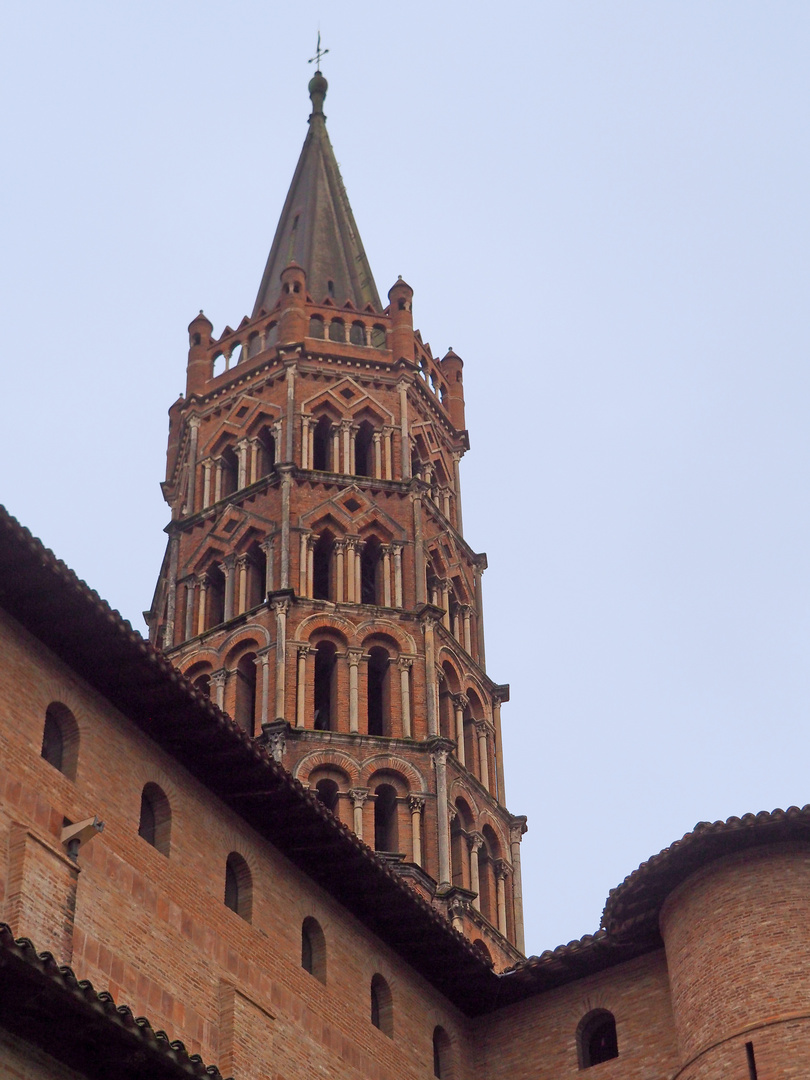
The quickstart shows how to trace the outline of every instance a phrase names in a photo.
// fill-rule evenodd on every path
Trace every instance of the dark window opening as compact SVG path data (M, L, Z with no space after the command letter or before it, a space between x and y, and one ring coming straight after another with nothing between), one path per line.
M334 282L333 280L327 280L327 289L329 297L334 297L335 293Z
M390 1037L393 1037L393 1017L392 1000L390 990L385 980L381 975L375 974L372 979L370 990L370 1016L372 1025Z
M313 437L313 445L312 468L316 470L330 471L331 467L332 437L332 425L328 417L323 415L315 426Z
M332 713L334 673L335 665L335 646L328 642L322 642L316 647L314 671L314 726L315 730L327 731L332 729L331 721Z
M251 652L241 657L238 662L236 673L236 693L235 718L237 723L252 737L255 733L256 689L257 680L256 655Z
M309 324L309 336L313 338L322 339L325 337L325 331L323 319L317 316L311 316Z
M390 784L382 784L375 791L374 817L375 833L375 850L386 852L396 852L398 847L398 832L396 791Z
M254 607L264 603L267 595L267 556L265 551L259 543L254 543L249 550L248 581L248 607Z
M589 1014L581 1021L577 1035L577 1043L581 1068L587 1068L617 1058L619 1054L615 1018L608 1010L598 1009Z
M62 731L58 721L50 714L46 713L41 752L41 756L58 771L62 772L64 749Z
M206 630L218 625L224 621L225 613L225 581L223 573L218 566L211 566L206 573L207 582L206 599Z
M221 484L220 497L223 498L235 492L238 486L238 459L236 454L232 447L228 447L221 453Z
M370 650L367 672L368 735L381 736L390 735L388 711L389 706L388 695L388 684L389 656L385 649L379 647L375 647Z
M138 832L140 836L164 855L168 857L170 849L171 815L169 803L165 794L158 785L150 782L142 789L141 804Z
M371 341L373 348L384 349L386 344L386 332L384 327L378 326L374 326L372 330Z
M319 781L316 785L316 795L320 802L335 814L337 810L339 788L336 782L330 779L326 778Z
M263 427L258 437L259 447L259 477L267 476L272 470L274 466L276 458L276 445L275 438L269 427Z
M354 322L350 328L350 342L357 345L365 345L365 328L362 323Z
M197 690L198 690L206 696L210 698L211 694L211 683L209 674L202 674L194 680L193 684Z
M368 421L362 421L355 437L355 475L371 477L373 473L373 441L374 429Z
M324 934L318 922L313 917L307 917L302 923L301 948L301 965L303 969L317 978L324 984L326 983L326 951Z
M434 1076L442 1080L450 1080L451 1074L450 1051L450 1039L442 1027L435 1027L433 1035L433 1048Z
M231 852L226 860L224 904L246 921L250 923L252 916L252 876L247 863L243 857L235 852Z
M377 604L381 603L379 587L381 572L381 559L382 555L380 541L373 536L365 542L361 552L361 602L365 604Z
M329 339L338 342L345 342L345 327L343 321L337 319L330 322L329 329Z
M320 535L313 549L313 571L312 594L315 599L330 600L332 593L331 583L334 546L334 540L330 532L326 531Z

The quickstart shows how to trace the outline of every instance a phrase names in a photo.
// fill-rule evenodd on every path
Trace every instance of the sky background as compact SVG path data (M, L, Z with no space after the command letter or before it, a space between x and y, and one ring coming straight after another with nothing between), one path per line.
M808 254L810 3L681 0L455 3L283 5L266 1L15 2L3 8L0 129L5 165L0 174L0 323L3 329L0 501L141 631L163 555L167 509L162 499L168 407L184 387L188 323L202 306L218 333L250 312L306 128L317 19L324 37L328 127L381 296L401 273L414 288L414 321L439 356L451 345L463 357L471 449L462 466L465 538L490 559L484 582L489 674L513 688L503 712L508 805L530 819L523 850L527 950L537 953L597 929L606 894L644 860L702 821L810 801L808 503Z

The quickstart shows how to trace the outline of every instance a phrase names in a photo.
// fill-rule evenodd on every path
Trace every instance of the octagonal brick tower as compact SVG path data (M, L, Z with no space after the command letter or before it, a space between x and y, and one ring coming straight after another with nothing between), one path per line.
M382 307L326 131L323 103L328 85L319 71L308 85L313 106L309 129L274 238L253 313L217 337L203 312L191 323L186 392L171 408L165 497L172 510L167 551L149 614L150 636L186 674L321 799L503 969L523 953L520 844L526 821L506 810L500 717L509 686L495 684L485 671L481 578L487 558L471 550L463 536L458 462L467 448L461 359L451 350L439 361L412 326L412 289L400 277Z

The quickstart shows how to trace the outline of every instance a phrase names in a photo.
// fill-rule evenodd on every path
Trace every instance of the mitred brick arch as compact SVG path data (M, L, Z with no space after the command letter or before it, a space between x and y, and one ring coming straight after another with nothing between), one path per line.
M338 616L327 613L316 613L305 618L298 626L296 630L296 638L299 643L305 643L311 640L313 634L322 629L331 629L341 636L349 646L355 643L355 628L349 621Z
M396 756L380 754L373 757L364 762L360 775L361 786L368 786L369 779L374 773L382 771L396 772L402 775L406 780L412 793L425 792L427 788L424 779L415 767L405 759Z
M318 768L326 766L332 766L345 772L349 776L350 787L359 786L360 769L358 763L348 755L338 751L322 750L305 755L295 766L293 774L302 784L307 785L311 774Z
M478 828L478 823L481 813L478 802L470 786L469 787L463 778L457 777L453 781L450 787L448 798L450 803L454 806L456 798L462 797L468 805L474 816L476 821L476 828Z
M362 645L367 639L377 635L387 636L393 639L399 646L401 653L414 656L417 652L416 644L412 636L404 630L396 622L382 618L373 618L359 624L355 629L356 641Z

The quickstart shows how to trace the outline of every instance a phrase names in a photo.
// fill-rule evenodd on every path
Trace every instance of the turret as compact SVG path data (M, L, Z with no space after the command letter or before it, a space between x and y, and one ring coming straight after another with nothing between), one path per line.
M212 373L212 364L210 353L211 333L214 327L201 310L199 314L190 324L188 328L189 336L189 349L187 367L187 383L186 396L203 393Z
M388 294L390 303L389 312L392 327L391 334L391 348L393 352L395 362L403 358L413 363L414 357L414 340L412 306L413 289L400 276Z
M463 360L450 348L447 353L441 361L440 366L447 382L447 397L445 405L455 428L459 430L465 430L465 408L462 378Z
M295 263L290 263L282 272L281 311L279 325L279 345L302 341L306 335L308 324L305 307L306 299L306 274L303 268Z

